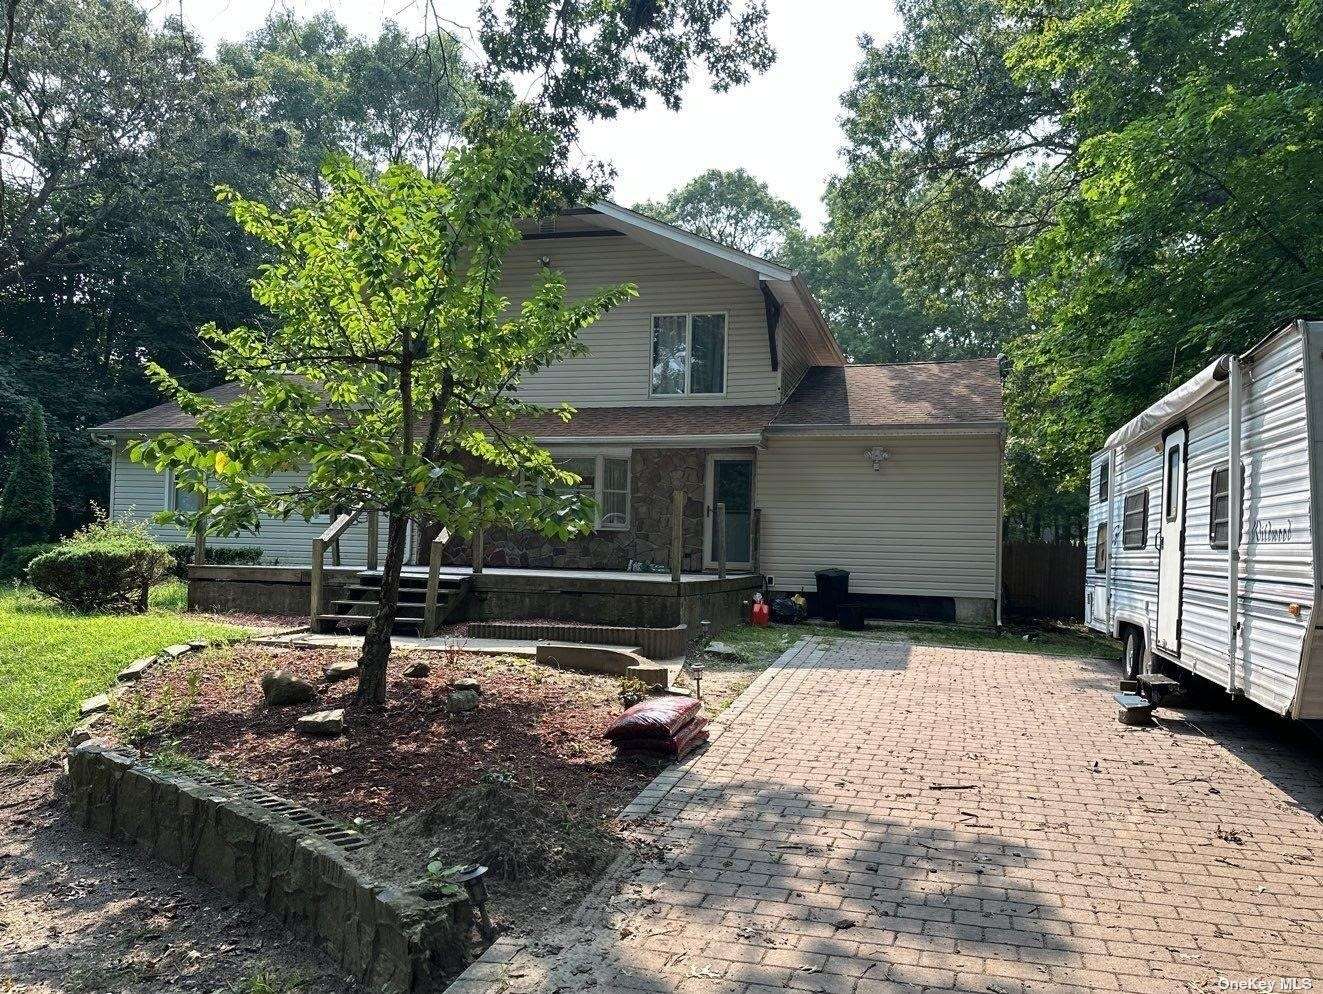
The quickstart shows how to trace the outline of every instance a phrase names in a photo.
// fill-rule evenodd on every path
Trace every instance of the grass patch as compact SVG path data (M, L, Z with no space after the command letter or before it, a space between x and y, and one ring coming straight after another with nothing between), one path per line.
M935 624L894 624L878 625L861 632L847 631L831 625L809 623L799 625L741 626L723 631L717 640L739 653L741 660L708 659L708 665L714 669L762 669L802 638L817 637L828 639L868 638L884 640L905 639L917 645L978 649L990 651L1031 652L1068 656L1116 659L1121 651L1114 641L1092 633L1079 626L1045 624L1003 627L1001 632L977 628Z
M24 587L0 589L0 764L36 760L49 754L56 739L70 730L77 721L80 702L106 689L119 669L136 658L153 655L165 646L195 639L228 639L245 634L243 629L193 618L178 612L183 584L175 582L154 589L149 613L137 615L79 614L69 612Z

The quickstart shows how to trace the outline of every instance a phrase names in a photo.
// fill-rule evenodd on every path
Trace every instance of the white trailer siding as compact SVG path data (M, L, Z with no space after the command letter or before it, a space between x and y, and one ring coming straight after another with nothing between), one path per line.
M1296 699L1304 648L1314 607L1314 531L1309 430L1306 409L1305 365L1310 361L1301 327L1293 326L1259 346L1246 357L1242 401L1243 516L1238 615L1241 625L1234 676L1230 674L1227 613L1228 549L1215 547L1210 539L1213 472L1228 465L1228 388L1225 382L1189 407L1114 451L1117 483L1112 504L1113 561L1111 631L1128 622L1143 626L1148 647L1153 645L1158 596L1158 552L1154 544L1163 489L1160 443L1165 430L1183 422L1188 426L1185 523L1180 608L1180 648L1171 661L1221 687L1231 683L1248 698L1278 713L1288 713ZM1146 546L1140 550L1120 549L1124 498L1140 486L1149 489L1150 508ZM1090 522L1102 514L1095 491L1090 494Z
M1105 452L1093 456L1089 484L1090 501L1086 537L1085 590L1085 624L1097 630L1110 633L1110 593L1108 585L1108 564L1114 551L1109 516L1115 490L1110 470L1111 456ZM1097 555L1101 529L1101 541L1105 547L1105 560L1101 564Z
M760 289L680 260L626 237L589 237L524 241L512 248L506 259L500 291L516 305L526 297L540 269L538 259L545 258L566 277L569 298L581 298L595 290L627 281L637 285L638 297L623 303L580 334L587 352L526 378L519 391L520 398L537 404L591 406L774 404L782 400L778 373L772 370L765 305ZM726 313L726 390L722 396L650 396L652 315L660 314L718 313Z
M776 590L812 590L815 571L828 566L849 569L851 591L862 593L993 599L997 596L999 437L994 435L860 436L848 438L773 435L759 454L757 472L758 506L762 509L760 570L774 577ZM863 452L876 444L888 450L890 457L876 473Z
M147 523L150 532L160 541L167 544L192 543L192 535L172 525L164 526L151 521L152 516L168 507L168 476L129 459L122 442L116 443L112 464L111 496L109 512L113 518ZM285 521L274 519L264 520L258 533L226 537L208 536L207 545L213 547L261 547L264 553L264 562L285 565L306 565L311 562L311 544L330 524L325 518L308 522L296 517ZM360 520L341 536L342 559L347 564L361 564L366 560L367 538L366 524ZM297 474L274 480L276 486L295 485L300 481ZM379 538L383 556L386 535L383 522Z

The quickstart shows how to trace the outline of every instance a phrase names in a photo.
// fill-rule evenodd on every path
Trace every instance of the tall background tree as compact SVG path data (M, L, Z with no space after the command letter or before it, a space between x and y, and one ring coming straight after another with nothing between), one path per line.
M43 412L39 404L33 403L18 433L8 473L0 494L0 553L20 546L44 542L51 538L55 521L53 499L52 459Z
M741 168L731 171L707 170L674 190L662 200L642 202L634 206L634 210L733 248L767 258L778 258L791 237L802 234L800 213L792 204L772 194L766 183Z
M1078 0L1049 9L1029 0L903 0L901 31L885 43L865 38L854 84L845 97L845 170L829 191L831 228L854 244L861 264L891 267L906 299L960 334L1000 339L1013 362L1007 397L1012 430L1007 506L1014 526L1069 531L1079 520L1088 454L1113 428L1219 352L1240 349L1291 317L1323 311L1318 270L1323 193L1316 182L1323 133L1321 20L1312 1Z

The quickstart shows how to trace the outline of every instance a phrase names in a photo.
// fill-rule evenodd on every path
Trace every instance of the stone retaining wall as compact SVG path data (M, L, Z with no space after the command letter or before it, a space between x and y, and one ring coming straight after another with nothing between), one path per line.
M437 989L465 963L471 911L467 897L427 899L371 877L351 860L345 849L299 823L225 787L158 770L99 745L89 742L69 752L70 815L77 824L139 848L231 894L260 904L289 925L324 940L327 952L370 990L394 994L413 994Z

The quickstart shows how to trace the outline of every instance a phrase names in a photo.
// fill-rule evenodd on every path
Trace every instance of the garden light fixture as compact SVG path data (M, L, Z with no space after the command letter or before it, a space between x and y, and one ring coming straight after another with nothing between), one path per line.
M494 931L487 912L486 904L488 896L484 879L489 867L474 864L458 868L449 878L450 882L463 885L471 901L479 912L479 930L484 941L489 942L494 938Z

